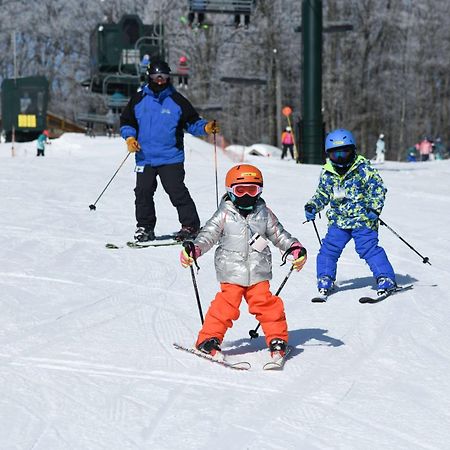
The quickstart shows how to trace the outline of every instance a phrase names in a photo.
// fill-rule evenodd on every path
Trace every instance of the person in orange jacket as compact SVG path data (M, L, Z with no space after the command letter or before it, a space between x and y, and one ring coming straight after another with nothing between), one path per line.
M266 205L265 201L260 197L263 189L263 179L261 171L253 165L241 164L230 169L226 176L226 191L217 210L201 230L191 245L191 251L184 249L180 254L180 261L183 267L189 267L200 256L208 251L218 242L215 257L216 274L221 287L211 304L206 315L203 326L199 333L196 344L198 350L215 358L222 359L220 346L227 330L240 315L239 308L243 296L248 304L249 312L255 315L260 323L273 358L284 357L288 340L288 330L282 298L271 294L269 281L272 277L271 251L268 246L268 241L285 253L292 255L294 269L301 270L307 260L306 251L300 242L288 232L284 228L275 215Z

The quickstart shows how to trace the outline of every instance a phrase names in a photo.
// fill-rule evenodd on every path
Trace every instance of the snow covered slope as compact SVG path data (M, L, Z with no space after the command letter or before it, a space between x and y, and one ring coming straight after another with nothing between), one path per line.
M89 449L217 449L371 449L446 449L450 441L450 329L449 322L450 260L450 161L409 164L388 162L380 170L389 192L382 219L432 262L427 265L384 226L379 233L401 284L414 283L414 288L375 305L360 305L357 300L360 295L373 293L374 284L367 266L358 258L351 242L341 257L338 273L339 291L324 305L309 302L315 291L315 256L319 246L312 224L303 224L303 205L314 192L321 167L301 165L276 158L247 157L247 161L259 165L266 179L263 196L283 223L309 249L309 261L302 272L293 274L281 293L285 303L293 350L283 372L262 372L265 351L263 337L250 341L247 332L257 324L243 303L240 318L229 331L223 346L235 360L245 358L252 363L252 370L238 373L173 349L172 342L193 345L200 323L190 273L178 264L179 247L107 250L105 242L125 243L134 233L133 161L128 160L93 211L88 210L126 155L123 140L67 134L47 147L45 158L36 158L34 143L18 144L15 158L11 157L10 144L0 144L0 448L44 450ZM208 143L186 136L186 181L204 223L216 208L214 151ZM197 279L204 313L217 290L212 251L200 258ZM160 185L156 197L159 234L178 230L177 214ZM280 269L281 255L274 248L274 292L287 273L286 265ZM232 162L218 149L219 193L223 193L223 179ZM317 220L322 237L326 230L326 220Z

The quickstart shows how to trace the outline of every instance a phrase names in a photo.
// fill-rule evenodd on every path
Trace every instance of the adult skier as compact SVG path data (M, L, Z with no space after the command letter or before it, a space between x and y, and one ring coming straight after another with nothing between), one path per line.
M327 216L329 221L327 234L323 240L317 259L317 287L321 296L326 297L333 288L336 277L338 259L347 243L353 238L357 254L367 262L377 282L377 294L380 295L396 289L395 273L383 248L378 245L378 218L384 205L386 189L378 172L367 159L357 153L356 142L351 132L345 129L338 129L329 133L325 140L325 149L328 159L322 170L315 194L304 206L306 219L310 221L315 219L316 214L330 204Z
M189 101L172 87L170 76L171 69L165 61L152 61L147 68L147 84L139 91L132 96L120 119L121 135L126 141L128 151L135 154L136 166L135 211L137 226L134 237L139 242L155 240L156 211L153 198L156 190L158 176L172 204L177 210L181 228L176 237L178 241L194 238L200 229L200 220L194 203L184 182L185 175L184 164L184 129L195 137L218 132L219 128L215 121L208 122L201 118Z

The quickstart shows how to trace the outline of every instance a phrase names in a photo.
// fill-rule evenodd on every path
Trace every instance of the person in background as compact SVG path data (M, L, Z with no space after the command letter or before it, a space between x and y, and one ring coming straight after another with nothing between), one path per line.
M407 162L416 162L417 160L417 154L416 147L414 146L409 146L406 152L407 153L406 158Z
M265 334L266 343L274 358L284 357L288 340L288 330L282 298L271 294L269 281L272 277L271 251L268 245L268 241L285 253L292 255L294 269L301 270L307 259L306 251L298 240L285 230L275 215L260 196L263 189L263 177L261 171L253 165L241 164L230 168L225 179L226 191L217 210L204 226L189 248L180 252L180 263L186 268L193 264L194 260L207 252L216 244L215 257L215 265L216 273L221 289L216 295L209 308L195 345L198 350L217 359L221 358L220 347L227 330L240 315L239 309L243 296L247 302L250 313L255 315Z
M429 160L433 150L433 145L432 141L428 137L424 137L421 141L416 144L416 148L420 155L420 160L423 161L427 161Z
M289 151L292 159L294 159L294 140L291 128L289 125L282 134L281 138L282 148L282 152L281 159L283 159L287 154L288 149Z
M442 142L442 139L439 137L437 137L435 141L433 152L435 157L435 160L441 160L445 158L445 154L446 152L445 146Z
M182 56L179 58L177 72L178 70L178 87L181 88L187 89L188 85L189 68L188 65L187 57L186 56Z
M45 145L49 143L48 136L49 138L49 134L48 130L43 130L43 132L38 136L37 141L37 155L35 156L45 156Z
M184 182L185 175L184 164L184 130L195 136L202 136L213 133L218 133L219 127L215 121L208 122L201 118L189 101L172 87L170 76L171 70L166 61L151 61L147 69L147 83L142 90L134 94L121 114L120 123L120 134L126 141L128 151L135 154L136 165L135 210L137 226L134 236L136 242L147 242L155 239L156 212L153 198L156 190L158 177L172 204L177 210L181 228L176 237L179 241L195 238L200 228L200 220L194 203Z
M315 194L304 206L306 221L315 220L315 215L329 205L327 213L328 223L328 230L317 257L317 285L320 296L326 297L333 288L336 278L338 260L346 244L353 238L357 254L367 262L377 282L377 294L380 295L396 289L396 280L394 271L383 248L378 245L378 233L379 217L384 205L386 189L378 172L367 159L357 153L356 142L351 132L345 129L338 129L329 133L325 140L325 149L328 159L322 170Z
M384 163L385 161L385 147L384 134L380 134L378 139L376 143L376 157L375 162L378 163Z
M141 61L140 66L141 73L145 73L149 64L150 64L150 58L149 54L144 54Z

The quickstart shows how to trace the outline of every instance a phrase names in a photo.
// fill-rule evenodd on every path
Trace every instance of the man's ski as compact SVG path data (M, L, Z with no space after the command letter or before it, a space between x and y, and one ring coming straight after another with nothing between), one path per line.
M176 343L172 344L176 349L184 351L193 354L209 361L223 366L229 368L237 370L248 370L252 367L249 362L243 361L233 363L227 360L225 356L222 352L217 352L221 354L218 358L214 358L213 356L203 353L198 350L194 348L188 348L180 345Z
M176 241L172 239L172 240L160 241L154 240L156 241L139 242L133 241L129 241L125 244L130 248L139 248L158 247L169 246L178 245L182 244L182 242Z
M275 357L271 357L270 360L263 365L263 369L266 370L282 370L284 366L285 361L292 349L289 345L286 349L284 356L280 356L279 352L274 352L277 354L273 356Z
M359 303L365 304L367 303L372 304L380 302L397 293L400 292L414 288L413 287L412 283L411 285L401 286L397 286L395 290L388 291L383 294L380 295L375 298L374 297L364 296L359 299Z
M156 236L154 240L150 241L143 242L135 241L130 241L126 242L126 246L133 248L140 248L155 247L176 245L182 243L175 240L175 234L168 234L166 235L162 235ZM119 245L112 243L108 243L104 246L109 249L115 249L124 248L124 245Z

